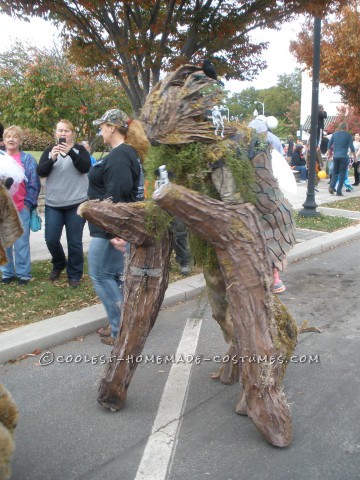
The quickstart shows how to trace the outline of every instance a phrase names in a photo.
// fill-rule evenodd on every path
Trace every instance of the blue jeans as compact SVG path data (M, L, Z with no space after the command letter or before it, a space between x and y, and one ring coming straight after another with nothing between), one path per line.
M7 248L6 252L8 260L7 264L1 267L2 274L2 278L13 278L16 276L20 279L29 280L31 277L30 242L30 211L25 207L19 213L24 232L20 238L16 240L13 246ZM15 257L15 265L14 262L14 255Z
M300 180L302 181L306 181L307 177L307 170L306 166L295 166L294 170L296 170L300 172Z
M335 189L335 186L338 180L337 189L337 193L341 193L343 185L345 180L348 167L349 163L349 158L334 158L334 162L333 169L330 186L331 189Z
M83 252L83 229L85 224L85 220L77 214L77 206L62 209L50 207L45 204L45 240L49 251L52 257L53 270L62 270L66 268L69 280L80 280L83 274L83 265L84 261ZM64 225L65 226L68 250L68 258L67 260L60 241Z
M123 301L122 284L121 278L124 270L124 254L113 247L108 239L94 237L91 241L88 253L88 257L89 275L93 283L96 292L104 306L108 317L111 328L111 336L116 338L120 326L121 314Z

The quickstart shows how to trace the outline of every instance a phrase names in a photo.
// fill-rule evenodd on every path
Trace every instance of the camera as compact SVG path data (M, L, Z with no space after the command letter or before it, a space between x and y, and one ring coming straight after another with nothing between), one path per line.
M65 137L61 137L58 139L58 143L59 145L62 144L66 144L66 139ZM66 154L65 154L61 152L60 151L60 155L65 158L68 155Z

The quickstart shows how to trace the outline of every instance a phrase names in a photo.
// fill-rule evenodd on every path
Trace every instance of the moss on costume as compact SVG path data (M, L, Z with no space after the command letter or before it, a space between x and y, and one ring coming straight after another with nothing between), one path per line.
M220 196L213 183L211 177L212 170L220 165L225 165L231 170L237 189L244 201L254 203L256 199L255 192L255 182L254 169L249 159L249 147L252 137L252 131L243 125L241 125L242 141L241 143L230 140L220 140L214 144L208 145L197 142L179 146L171 146L163 145L151 148L148 158L145 163L145 173L147 181L147 191L149 196L153 193L156 177L155 170L165 164L171 180L172 176L176 183L220 201ZM194 234L190 234L190 251L195 263L204 266L213 266L217 264L215 252L211 246ZM149 227L151 224L152 208L149 208ZM256 142L257 149L265 147L260 142Z
M138 205L145 205L146 209L145 218L145 226L148 233L154 237L157 242L161 240L166 230L170 228L173 217L158 207L152 199L150 199L144 202L138 202Z

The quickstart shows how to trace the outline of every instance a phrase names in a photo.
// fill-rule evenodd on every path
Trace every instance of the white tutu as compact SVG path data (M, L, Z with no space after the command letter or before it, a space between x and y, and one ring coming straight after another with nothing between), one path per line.
M292 170L289 165L285 159L277 150L273 149L271 153L272 159L272 168L274 177L278 180L280 190L284 193L297 194L297 186L295 178Z
M0 180L5 180L9 177L13 179L13 183L9 191L12 196L17 192L20 185L22 181L27 180L24 170L13 158L4 152L0 150Z

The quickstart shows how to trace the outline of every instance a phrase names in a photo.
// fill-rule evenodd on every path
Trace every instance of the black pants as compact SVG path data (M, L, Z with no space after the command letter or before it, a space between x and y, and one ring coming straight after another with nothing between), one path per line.
M360 177L358 170L358 167L360 167L360 163L358 162L353 164L354 169L354 173L355 185L359 185Z
M176 261L179 265L184 266L189 264L190 260L190 256L188 238L188 232L187 228L184 223L179 220L175 218L172 224L172 230L174 234L174 242L173 246L175 251L176 257Z

